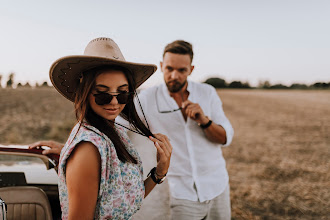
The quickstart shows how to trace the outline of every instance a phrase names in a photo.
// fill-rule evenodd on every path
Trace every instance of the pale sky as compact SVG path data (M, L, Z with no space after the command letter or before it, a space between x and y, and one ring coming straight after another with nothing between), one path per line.
M317 81L330 82L330 0L215 0L209 1L179 0L153 1L135 0L96 0L92 1L60 0L52 1L26 0L0 0L0 74L3 75L2 84L6 83L9 73L15 72L15 82L30 83L49 81L48 71L50 66L56 59L68 55L81 55L89 41L97 37L110 37L117 43L128 61L155 64L159 67L165 45L179 38L193 43L195 55L193 63L196 68L189 78L194 81L203 81L210 77L220 77L229 82L236 80L247 81L252 85L257 85L260 80L269 80L272 84L279 83L289 85L293 83L311 84ZM159 69L145 84L145 88L163 81L163 76Z

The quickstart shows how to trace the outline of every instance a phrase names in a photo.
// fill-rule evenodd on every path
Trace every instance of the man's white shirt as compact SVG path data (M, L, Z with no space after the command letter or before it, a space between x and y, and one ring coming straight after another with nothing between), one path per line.
M169 111L180 108L172 97L171 97L165 84L143 90L137 95L143 109L143 114L138 103L135 105L140 118L144 121L144 114L149 125L152 133L161 133L167 135L173 147L169 170L167 175L171 194L174 198L201 202L212 199L221 194L225 189L228 184L229 180L225 161L222 154L221 147L230 145L234 134L233 129L222 108L222 103L215 89L209 85L188 81L188 85L187 89L189 93L188 100L194 103L198 103L201 107L205 115L209 117L213 122L221 126L225 129L227 137L227 143L223 145L212 142L207 139L202 128L200 128L196 122L188 117L186 122L180 110L169 113L159 113L163 111ZM124 123L121 119L118 123Z

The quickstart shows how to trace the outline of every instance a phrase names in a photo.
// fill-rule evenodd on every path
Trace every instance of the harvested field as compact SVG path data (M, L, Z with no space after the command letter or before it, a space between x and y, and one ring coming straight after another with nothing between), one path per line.
M75 122L75 118L73 108L73 104L60 95L56 91L54 88L39 88L37 89L22 88L18 89L0 89L0 121L1 125L0 130L0 144L28 144L41 139L52 139L64 142L68 136Z
M235 130L235 135L232 145L223 151L226 159L230 177L233 219L330 219L330 129L330 91L289 91L235 90L223 90L218 92L224 104L225 111Z
M330 110L330 91L296 91L288 90L284 91L266 90L220 90L219 93L223 102L223 107L235 130L235 135L232 145L227 148L223 149L230 177L232 209L232 219L330 219ZM59 141L64 141L69 133L74 121L73 107L71 103L61 96L52 88L42 88L38 89L0 89L0 144L27 144L42 139L53 139ZM157 201L151 201L159 210L149 206L152 218L145 217L140 219L168 219L168 214L163 213L168 211L166 200L157 205ZM167 198L168 189L165 185L162 191L157 191L157 196L162 195ZM154 216L158 211L163 216Z

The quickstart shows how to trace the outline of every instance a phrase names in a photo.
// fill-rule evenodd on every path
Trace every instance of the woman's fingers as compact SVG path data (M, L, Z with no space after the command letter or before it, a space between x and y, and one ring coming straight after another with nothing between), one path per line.
M157 150L157 166L156 171L157 175L162 176L164 176L167 172L169 167L172 150L172 147L169 140L165 135L159 134L154 134L155 138L153 137L149 137L151 141L153 141L155 146Z
M156 139L158 139L159 140L167 146L171 144L170 143L169 138L165 135L159 134L155 134Z
M49 154L58 154L59 155L61 151L60 149L54 148L49 148L51 149L46 149L42 151L42 154L46 155Z
M41 147L42 146L46 146L51 148L54 147L54 141L40 141L33 143L29 145L29 147L30 149L35 148Z
M167 149L167 148L163 142L158 139L151 137L150 138L154 143L154 144L157 149L157 153L162 154L163 154L168 157L169 155L170 157L170 154Z
M165 151L167 151L171 153L172 151L172 146L169 139L166 135L160 134L154 134L155 138L153 137L149 137L151 141L152 140L155 144L157 142L161 148Z
M39 147L43 146L42 143L44 141L37 141L39 142L35 142L29 145L29 149L37 148L41 148Z
M166 155L167 157L171 157L170 156L172 152L172 147L169 140L167 136L160 134L154 134L154 135L156 138L156 140L155 140L159 145L162 149Z
M51 149L46 149L41 153L45 154L49 154L53 153L56 154L60 154L61 150L62 149L64 145L58 142L52 141L39 141L34 143L33 143L29 145L29 149L36 148L38 149L43 146L49 147Z
M154 142L154 146L157 148L157 151L163 151L163 150L160 146L157 139L151 136L150 135L149 139Z
M172 146L170 142L170 139L165 135L161 134L157 134L155 135L159 135L161 140L165 143L167 148L168 148L169 152L172 152Z

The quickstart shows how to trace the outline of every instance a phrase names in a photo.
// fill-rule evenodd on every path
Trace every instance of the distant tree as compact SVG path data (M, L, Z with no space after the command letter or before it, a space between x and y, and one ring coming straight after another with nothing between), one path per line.
M251 88L249 84L250 83L245 82L247 83L243 83L240 81L235 81L231 82L228 86L230 88Z
M243 83L243 88L252 88L249 83L250 82L247 82Z
M270 89L287 89L290 88L282 84L276 84L271 86L270 85Z
M22 83L20 81L17 85L17 88L23 87Z
M30 86L29 82L25 82L27 83L22 87L27 88L31 88L31 84Z
M293 84L288 88L293 89L306 89L309 87L307 86L308 85L295 83Z
M211 78L207 79L204 83L206 83L213 86L213 87L218 88L226 88L227 86L226 81L224 79L218 78Z
M9 74L9 75L7 83L7 86L5 87L9 88L13 88L14 80L14 73L13 73Z
M330 88L330 81L329 83L321 82L317 82L311 85L312 88L322 89L325 89Z
M47 82L47 81L42 82L44 83L40 83L36 82L35 87L36 88L49 87L48 83Z
M265 80L267 81L259 81L258 88L266 89L270 88L271 85L269 81Z
M49 87L47 81L43 82L44 83L40 86L45 87Z
M241 88L242 87L242 83L239 81L234 81L230 83L228 87L231 88Z
M0 88L2 88L2 82L1 84L2 79L2 75L0 73Z

